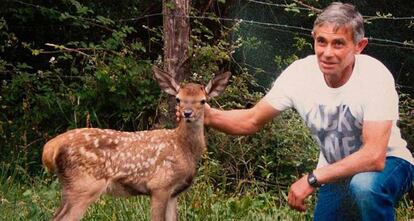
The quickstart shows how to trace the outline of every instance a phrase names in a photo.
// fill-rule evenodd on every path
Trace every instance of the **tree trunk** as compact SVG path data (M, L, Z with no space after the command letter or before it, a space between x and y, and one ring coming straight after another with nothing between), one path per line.
M172 75L176 82L181 82L189 77L189 73L188 52L190 32L189 16L190 4L190 0L163 0L163 12L164 16L163 20L164 36L164 70ZM168 116L160 118L160 123L164 125L170 123L176 126L175 117L175 98L171 96L168 102Z

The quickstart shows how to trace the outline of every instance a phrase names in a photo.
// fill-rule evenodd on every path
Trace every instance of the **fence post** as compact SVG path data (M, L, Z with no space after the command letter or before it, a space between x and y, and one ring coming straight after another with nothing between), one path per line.
M190 5L190 0L163 0L163 15L164 13L163 21L164 43L164 70L172 75L172 76L178 83L188 78L190 70L188 59L188 52L190 33L189 15ZM169 113L165 120L161 119L161 124L169 123L176 124L175 120L175 98L170 96L168 103L169 108Z

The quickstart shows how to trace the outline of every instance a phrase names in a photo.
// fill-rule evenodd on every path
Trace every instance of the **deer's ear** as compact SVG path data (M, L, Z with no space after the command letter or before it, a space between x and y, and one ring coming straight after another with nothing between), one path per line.
M152 69L153 69L154 76L157 81L158 82L161 89L167 93L174 96L177 95L179 89L179 85L177 84L175 80L171 75L164 71L154 65Z
M209 98L211 98L217 96L223 92L226 87L231 75L231 72L227 72L219 74L216 74L214 78L211 80L210 81L205 88L205 91Z

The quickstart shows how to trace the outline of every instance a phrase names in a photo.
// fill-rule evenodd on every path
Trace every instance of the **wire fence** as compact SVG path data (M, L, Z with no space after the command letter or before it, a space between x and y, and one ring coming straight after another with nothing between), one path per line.
M282 32L309 37L311 37L312 28L274 22L265 22L254 20L239 18L232 18L212 16L198 16L192 15L184 17L190 19L209 20L221 22L226 22L236 24L242 24L264 29L270 29L278 32ZM414 50L414 44L413 39L401 41L403 40L388 39L370 36L367 36L371 45L382 47L389 47L407 50ZM313 12L317 13L322 10L305 4L298 0L294 0L291 4L280 4L255 0L247 0L248 4L258 4L273 7L277 7L285 9L287 11L295 9L298 10L303 10L309 12ZM376 15L372 16L362 16L367 20L373 20L380 19L404 21L414 21L414 16L396 17L388 15ZM132 22L137 22L146 19L150 19L156 17L160 17L164 15L161 11L158 13L154 13L132 18L121 19L114 21L119 23ZM23 2L19 0L11 0L14 2L30 7L32 7L38 10L50 10L54 12L60 12L55 9L29 3ZM253 69L262 70L260 67L249 67ZM407 87L414 88L409 86L400 86L403 87ZM89 18L85 18L83 19L92 20ZM181 18L184 16L175 16Z
M231 22L250 25L257 26L272 28L276 31L290 32L294 34L302 35L311 36L312 29L310 28L291 25L285 24L264 22L239 18L227 18L223 17L203 16L174 16L176 17L194 19L203 19L217 21L222 21ZM366 37L371 41L378 42L377 45L383 46L396 47L402 49L414 50L414 43L412 43L412 40L401 41L389 39L380 38L369 36ZM158 16L163 16L163 13L156 13L134 18L117 20L120 22L137 21L143 19ZM291 31L296 30L297 32ZM398 17L394 19L399 19Z
M302 27L286 24L264 22L239 18L227 18L223 17L203 16L188 16L188 18L193 19L202 19L215 20L240 23L252 25L263 26L277 28L276 31L288 31L293 33L292 30L302 31L295 34L306 35L310 36L311 28L309 27ZM368 36L368 40L378 42L378 45L385 46L396 47L402 49L414 50L414 42L411 40L400 41L402 40L387 39L370 36ZM246 0L251 3L266 5L274 7L278 7L286 9L294 9L310 11L320 12L321 10L314 7L306 5L306 7L297 6L297 2L298 4L305 4L297 0L293 0L293 3L289 4L280 4L254 0ZM374 16L363 16L368 20L380 19L395 20L405 20L414 21L414 16L396 17L391 16L387 15L376 15ZM119 22L129 22L152 18L152 17L163 16L163 12L149 14L133 18L123 19L116 20ZM27 6L32 7L39 10L49 10L55 13L62 13L55 9L46 7L39 5L29 3L18 0L10 0L13 2ZM87 20L92 20L87 18L83 18Z

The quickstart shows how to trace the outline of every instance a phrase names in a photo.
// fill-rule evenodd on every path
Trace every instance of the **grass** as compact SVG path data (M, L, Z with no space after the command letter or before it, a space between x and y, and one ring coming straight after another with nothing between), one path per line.
M312 220L313 200L309 200L309 209L304 214L291 210L286 203L286 197L284 193L261 192L254 188L250 191L246 190L244 194L236 193L230 194L214 188L205 181L198 179L191 189L180 196L179 201L179 210L180 220L209 220L213 221L224 220L281 220L285 221ZM49 220L58 206L60 197L59 185L55 177L47 174L35 177L21 176L19 169L6 168L0 164L0 220L14 221L21 220ZM149 220L149 197L143 197L117 198L104 196L89 208L83 220L93 221L112 220L116 221L143 220ZM410 220L414 218L414 206L404 199L397 210L398 220Z

